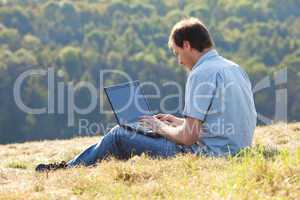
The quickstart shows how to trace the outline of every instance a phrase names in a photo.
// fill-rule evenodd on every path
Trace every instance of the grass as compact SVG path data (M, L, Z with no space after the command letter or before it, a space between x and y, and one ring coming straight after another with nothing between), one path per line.
M83 138L76 138L69 140L46 141L18 144L0 145L0 199L112 199L237 199L299 199L300 195L300 123L292 124L277 124L265 127L258 127L255 132L254 144L252 148L246 149L236 156L228 158L214 158L198 157L191 155L182 155L166 160L153 160L144 155L139 157L134 157L126 162L113 159L103 162L95 167L83 167L67 170L60 170L46 174L35 174L34 169L35 165L41 162L51 162L69 159L94 142L98 141L97 137Z
M27 169L27 167L26 163L18 161L13 161L11 162L10 162L5 166L9 168L23 169Z

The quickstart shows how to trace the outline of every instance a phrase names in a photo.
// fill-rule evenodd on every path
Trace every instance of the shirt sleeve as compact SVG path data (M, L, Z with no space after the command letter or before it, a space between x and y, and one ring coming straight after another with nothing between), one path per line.
M209 109L216 94L216 75L215 73L212 73L208 74L193 74L188 78L186 86L185 97L185 104L184 109L182 114L187 117L190 117L198 119L202 121L205 121L205 117Z

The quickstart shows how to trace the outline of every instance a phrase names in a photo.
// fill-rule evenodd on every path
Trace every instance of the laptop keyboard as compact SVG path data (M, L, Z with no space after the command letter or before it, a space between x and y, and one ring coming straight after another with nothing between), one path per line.
M130 128L132 128L136 130L141 130L145 132L153 132L151 129L144 126L143 127L143 123L141 122L132 122L134 123L129 123L125 125L132 127Z

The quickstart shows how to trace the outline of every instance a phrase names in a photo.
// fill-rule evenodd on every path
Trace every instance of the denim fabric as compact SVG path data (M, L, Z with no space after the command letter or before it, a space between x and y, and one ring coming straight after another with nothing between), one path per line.
M174 156L179 153L193 153L192 148L176 144L165 138L154 138L146 136L130 131L119 126L117 126L112 129L97 143L92 145L78 155L73 159L68 162L68 166L72 167L80 165L84 165L86 166L95 164L96 162L104 159L109 156L113 156L117 158L126 160L135 155L140 155L144 153L154 158L166 158Z

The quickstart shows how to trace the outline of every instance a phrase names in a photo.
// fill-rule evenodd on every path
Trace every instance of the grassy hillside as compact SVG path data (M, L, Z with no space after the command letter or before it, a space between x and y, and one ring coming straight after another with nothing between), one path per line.
M36 174L33 167L40 162L51 162L69 159L89 145L97 141L97 137L85 138L77 138L70 140L32 142L21 144L0 145L0 199L111 199L232 199L299 199L300 195L300 123L292 124L278 124L267 127L260 127L256 128L254 147L240 156L226 159L222 158L217 159L196 157L191 155L181 156L168 160L153 160L146 157L135 157L125 162L114 160L104 162L93 168L79 168L68 170L61 170L47 174Z

